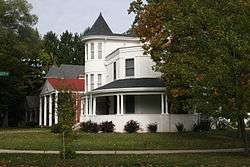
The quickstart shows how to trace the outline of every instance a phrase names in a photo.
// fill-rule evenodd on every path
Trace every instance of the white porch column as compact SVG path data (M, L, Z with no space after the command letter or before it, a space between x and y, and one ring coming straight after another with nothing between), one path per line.
M95 117L96 113L96 97L94 97L93 100L93 114Z
M168 98L166 93L165 98L165 113L168 114L169 114L168 109Z
M42 96L40 96L39 110L39 126L42 126L42 111L43 113L42 108L42 99L43 101Z
M55 95L55 124L58 124L58 93L56 90Z
M92 95L90 95L89 104L89 115L93 115L93 99Z
M87 95L85 98L85 114L83 114L87 116L89 112L89 104L88 106L89 103L89 99Z
M80 118L80 122L84 121L83 120L84 110L84 99L85 98L81 97L81 102L80 100L81 107Z
M44 126L48 125L47 124L47 99L45 94L44 99Z
M49 98L49 126L52 126L52 96L50 93Z
M164 94L161 94L161 114L164 114Z
M120 95L116 95L117 97L117 115L120 115Z
M121 102L120 100L121 106L121 115L125 114L124 113L124 95L121 95L121 100L120 98Z

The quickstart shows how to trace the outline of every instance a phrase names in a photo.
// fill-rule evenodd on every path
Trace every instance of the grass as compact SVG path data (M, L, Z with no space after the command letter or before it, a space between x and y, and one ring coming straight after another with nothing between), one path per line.
M212 132L193 133L195 132L173 133L158 133L154 134L150 133L140 134L122 134L118 133L106 134L88 134L82 132L78 133L77 137L73 144L74 150L130 150L161 149L159 150L168 149L199 149L232 148L236 148L243 147L242 141L236 138L236 131L210 131ZM61 144L60 135L52 133L47 129L24 130L25 131L19 130L8 130L0 131L0 149L23 149L27 150L31 149L36 150L60 150Z
M221 153L219 154L195 154L157 155L79 155L74 159L64 161L64 162L60 160L59 155L16 155L0 154L0 166L23 166L27 167L32 166L68 166L99 166L97 167L106 166L122 166L124 167L129 166L158 167L164 166L168 167L172 167L176 166L181 167L193 167L208 166L215 167L213 166L222 167L245 167L249 166L250 162L250 154L236 153L232 154L228 153L223 154Z

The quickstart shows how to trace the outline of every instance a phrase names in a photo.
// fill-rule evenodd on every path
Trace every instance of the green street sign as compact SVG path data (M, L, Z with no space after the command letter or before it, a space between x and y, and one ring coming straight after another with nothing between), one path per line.
M9 72L4 71L0 71L0 77L5 77L9 76Z

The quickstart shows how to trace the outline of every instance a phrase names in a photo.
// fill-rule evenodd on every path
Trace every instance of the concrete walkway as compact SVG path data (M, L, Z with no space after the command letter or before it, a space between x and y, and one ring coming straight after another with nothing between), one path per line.
M120 150L114 151L101 150L93 151L76 151L77 154L88 155L116 155L114 154L121 155L134 155L153 154L179 154L206 153L236 153L243 152L246 150L243 148L236 148L234 149L215 149L195 150L130 150L124 151ZM52 151L32 150L10 150L0 149L0 153L11 154L59 154L59 151Z

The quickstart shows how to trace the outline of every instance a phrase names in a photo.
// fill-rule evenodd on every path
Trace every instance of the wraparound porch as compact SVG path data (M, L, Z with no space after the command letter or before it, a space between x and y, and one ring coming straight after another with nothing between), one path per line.
M82 117L81 122L92 121L92 122L101 123L105 121L111 121L114 123L116 132L124 132L124 127L127 122L131 120L137 121L140 124L141 132L147 132L147 126L152 123L156 123L158 127L158 132L171 132L176 131L176 123L183 123L186 130L191 130L194 123L197 123L198 119L198 114L169 114L169 110L168 101L167 97L165 93L165 88L135 88L131 89L130 88L126 89L107 90L98 92L94 91L84 95L85 103L85 107L84 114Z

